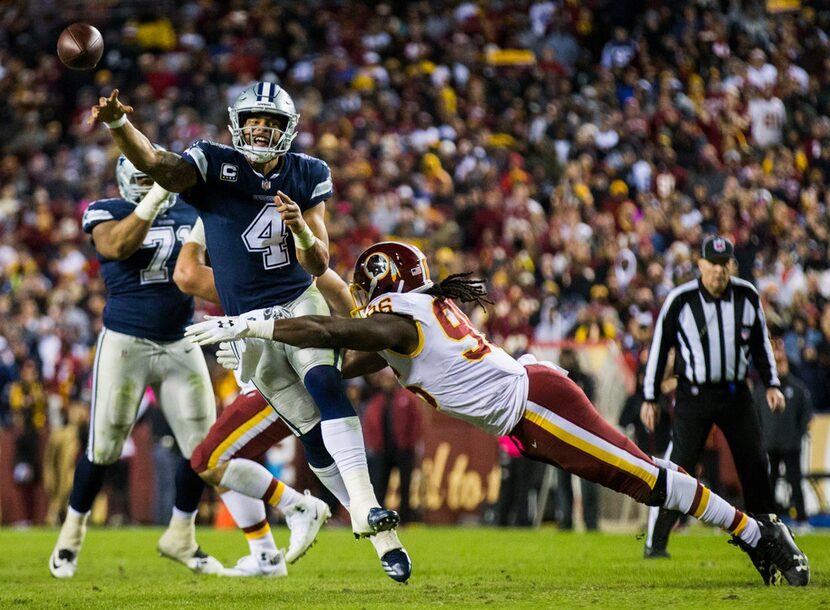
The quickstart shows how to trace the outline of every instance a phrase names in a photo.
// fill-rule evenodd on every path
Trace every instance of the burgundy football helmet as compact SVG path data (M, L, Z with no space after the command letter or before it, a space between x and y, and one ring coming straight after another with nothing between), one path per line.
M425 256L422 251L413 245L391 241L375 243L361 253L355 263L353 279L350 288L355 307L353 315L359 315L366 306L378 295L389 292L422 292L430 288L433 284L429 277L429 271Z

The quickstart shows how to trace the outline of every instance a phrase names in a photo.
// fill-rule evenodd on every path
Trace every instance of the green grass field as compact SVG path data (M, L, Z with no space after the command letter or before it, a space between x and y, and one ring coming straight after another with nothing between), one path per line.
M233 579L192 575L184 567L158 557L154 551L160 528L90 529L74 580L58 581L49 576L47 561L58 531L50 529L23 531L0 529L0 608L302 608L667 608L735 608L830 609L830 536L815 533L797 539L812 561L812 583L807 588L765 588L745 555L711 530L698 527L672 538L673 559L647 562L641 559L642 543L632 534L564 534L548 527L540 530L410 527L400 532L414 563L413 577L406 586L392 582L383 572L368 541L355 542L347 529L325 529L309 554L289 569L287 579ZM199 543L227 565L248 551L240 533L199 528ZM288 540L285 529L274 529L279 545Z

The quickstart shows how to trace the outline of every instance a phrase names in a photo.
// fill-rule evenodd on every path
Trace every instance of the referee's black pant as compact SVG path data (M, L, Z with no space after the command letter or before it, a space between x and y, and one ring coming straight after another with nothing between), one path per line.
M746 510L751 513L775 513L775 503L768 473L768 459L763 447L760 425L753 404L751 392L745 382L695 386L681 382L677 389L672 429L672 441L673 445L669 459L693 475L702 450L713 424L721 429L731 451L742 488ZM671 530L682 513L661 509L652 534L652 550L665 550Z

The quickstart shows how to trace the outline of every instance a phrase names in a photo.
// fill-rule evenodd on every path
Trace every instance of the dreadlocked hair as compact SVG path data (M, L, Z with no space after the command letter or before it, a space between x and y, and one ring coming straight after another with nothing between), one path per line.
M468 272L453 274L426 290L424 293L441 298L449 298L458 300L462 302L473 302L486 310L486 305L495 303L487 297L487 293L484 284L484 280L478 279L466 279L473 273Z

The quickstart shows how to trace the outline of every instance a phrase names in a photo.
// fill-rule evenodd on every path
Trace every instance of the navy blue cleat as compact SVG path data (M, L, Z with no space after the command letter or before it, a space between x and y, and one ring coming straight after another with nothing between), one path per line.
M401 583L405 582L410 578L412 571L412 563L410 558L404 548L390 550L381 557L381 565L388 576L394 580Z
M367 521L369 525L375 533L386 531L396 528L400 522L400 517L396 511L379 507L374 507L369 510Z

